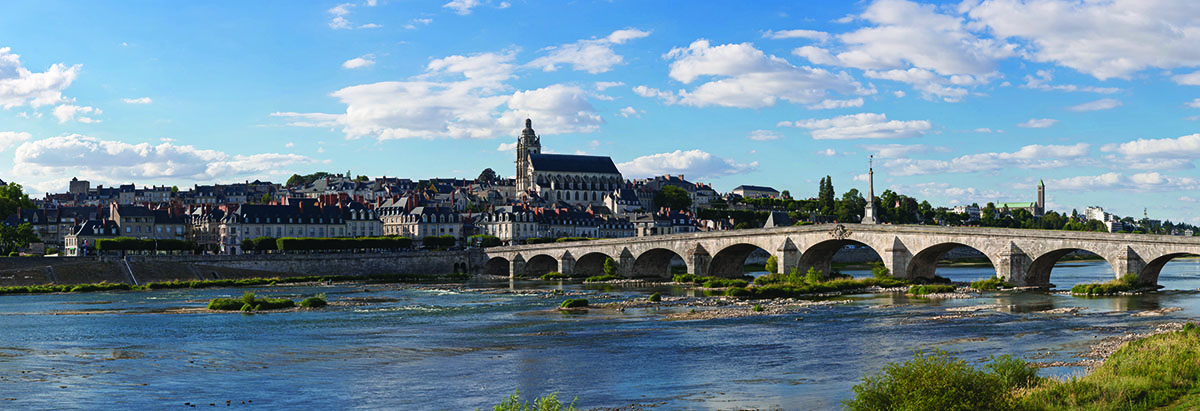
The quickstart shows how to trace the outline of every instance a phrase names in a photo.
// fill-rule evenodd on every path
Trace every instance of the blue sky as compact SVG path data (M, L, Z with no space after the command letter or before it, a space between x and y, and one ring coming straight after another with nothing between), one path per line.
M525 117L531 117L547 151L611 156L627 177L677 173L727 191L740 184L769 185L805 197L816 195L818 179L829 174L839 194L854 186L863 191L867 155L876 154L876 192L888 188L942 205L995 201L1033 201L1038 179L1046 181L1049 207L1064 211L1096 204L1118 214L1200 222L1200 178L1194 166L1200 147L1200 3L1188 0L1138 1L997 0L936 3L889 0L856 2L441 1L360 1L348 2L7 2L0 10L0 180L21 182L32 192L62 191L74 175L97 184L180 185L260 179L281 181L294 172L329 171L407 177L476 177L485 166L513 175L513 145Z

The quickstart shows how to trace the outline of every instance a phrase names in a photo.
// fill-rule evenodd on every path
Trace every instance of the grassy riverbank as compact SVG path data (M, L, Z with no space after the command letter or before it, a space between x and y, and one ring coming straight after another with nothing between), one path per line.
M158 282L149 283L142 285L133 285L121 283L107 283L68 285L45 285L0 287L0 295L17 294L67 293L106 291L213 288L218 287L241 287L267 285L324 282L401 283L439 280L450 281L464 281L471 278L467 274L434 275L400 274L373 274L364 276L344 275L318 276L304 276L277 278L260 278Z
M1196 409L1200 404L1200 329L1189 323L1183 330L1154 335L1125 344L1089 375L1065 380L1048 379L1036 376L1036 369L1022 360L1007 356L995 357L980 370L946 352L917 353L913 360L901 364L889 363L878 374L865 377L854 389L855 397L843 403L849 410L899 409L1080 410Z

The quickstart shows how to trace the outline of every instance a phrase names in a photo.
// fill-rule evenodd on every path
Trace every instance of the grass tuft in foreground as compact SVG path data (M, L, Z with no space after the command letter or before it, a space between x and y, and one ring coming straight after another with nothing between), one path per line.
M303 300L299 303L300 306L306 308L321 308L327 306L327 302L325 298L325 294L319 294L315 296L307 298Z
M282 309L295 307L296 303L292 300L284 298L275 299L261 298L256 297L254 293L247 291L240 299L220 298L211 300L207 309L214 310L232 311L234 310L249 311Z
M1010 288L1014 285L998 277L994 277L984 280L975 281L970 284L971 288L982 291L987 290L997 290L1001 288Z
M577 411L575 404L577 399L568 404L564 405L557 398L557 393L553 393L537 398L531 403L527 401L522 402L520 396L520 391L516 390L514 394L502 400L500 404L492 408L492 411Z
M594 276L586 278L583 282L601 282L621 279L622 277L615 275L609 275L605 274L607 275Z
M543 275L539 278L545 280L562 280L569 279L568 275L558 272L549 272Z
M925 285L918 285L910 287L908 294L917 296L924 295L954 292L956 288L952 285L932 284Z
M560 308L568 309L575 308L585 308L589 306L589 303L587 299L567 299L560 304Z
M912 360L902 364L888 363L878 374L865 377L861 383L853 387L854 398L843 402L846 409L851 410L1007 410L1018 409L1013 390L1033 386L1041 382L1036 376L1036 370L1022 360L1009 356L993 357L983 370L975 368L947 351L934 350L929 352L917 351Z

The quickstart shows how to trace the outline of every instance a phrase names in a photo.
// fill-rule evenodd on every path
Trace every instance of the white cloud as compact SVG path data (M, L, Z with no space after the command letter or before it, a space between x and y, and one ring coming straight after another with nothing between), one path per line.
M1184 104L1187 106L1193 108L1200 108L1200 98L1198 98L1193 100L1190 102Z
M1109 87L1079 86L1068 84L1051 84L1053 77L1052 73L1047 70L1038 70L1035 76L1027 75L1025 84L1020 87L1024 88L1035 89L1045 91L1089 92L1103 94L1111 94L1121 91L1121 88Z
M622 44L630 40L646 37L651 32L635 29L625 29L615 31L605 38L580 40L575 42L545 49L548 53L547 55L536 59L528 63L529 66L539 68L544 71L556 71L559 64L571 65L574 70L596 74L609 71L612 67L622 63L623 57L613 51L612 46Z
M348 69L354 69L368 67L375 64L374 57L371 53L363 56L354 58L346 61L342 64L342 67Z
M12 53L10 47L1 47L0 52L0 107L7 109L28 105L35 108L48 105L71 102L61 94L75 80L81 68L80 64L69 67L62 63L53 64L46 71L39 73L32 72L21 65L18 54Z
M822 109L836 109L845 108L860 107L864 104L864 100L861 98L854 98L856 99L840 100L828 99L816 104L812 104L805 106L809 109L817 110Z
M432 23L434 19L428 18L414 18L409 23L404 26L404 28L410 30L414 30L418 28L418 25L428 25Z
M53 114L59 121L59 123L65 123L73 120L82 123L95 123L101 121L87 116L92 116L102 114L102 110L87 106L77 106L69 104L64 104L54 107Z
M1098 190L1144 192L1152 192L1190 190L1200 189L1200 180L1189 177L1168 176L1155 172L1139 173L1126 176L1120 173L1112 172L1093 176L1080 176L1046 181L1047 188L1064 191L1078 191L1093 192Z
M599 81L594 83L594 86L597 91L603 91L609 88L616 87L624 85L624 83L622 82Z
M17 148L14 160L13 173L41 184L55 186L61 184L65 176L76 176L94 181L115 182L137 181L142 182L185 179L211 181L215 179L268 172L278 174L285 171L288 166L315 163L311 158L290 154L267 153L248 155L234 155L218 151L198 149L189 145L177 145L165 142L155 145L147 143L133 144L112 140L104 140L76 134L25 142Z
M453 0L443 5L442 7L452 9L456 13L460 15L466 15L471 13L473 8L480 6L483 3L479 0Z
M927 153L936 150L936 148L921 144L910 145L898 144L883 144L879 145L864 145L863 148L870 152L874 153L876 158L885 159L895 159L906 158L911 155Z
M841 116L829 119L814 119L791 122L780 122L777 126L789 126L809 129L813 139L835 139L839 140L854 139L912 138L921 135L928 131L932 126L931 122L924 120L905 121L893 120L888 120L885 114L877 113L861 113L857 114Z
M892 93L898 98L902 98L906 96L906 94L905 92L901 90L898 90Z
M660 99L667 104L674 104L678 102L678 97L672 92L649 87L642 85L632 87L632 91L636 94L643 97Z
M956 187L946 183L931 182L908 185L894 185L894 191L922 198L943 200L945 204L956 205L968 205L974 203L985 204L990 201L1005 197L1004 193L995 190L983 189L972 187Z
M1072 145L1028 145L1015 152L1009 153L984 153L961 156L948 161L938 160L895 159L886 161L885 164L893 175L902 176L953 173L967 173L999 170L1011 168L1031 169L1064 167L1074 165L1090 151L1090 146L1084 142Z
M0 152L6 151L6 150L32 138L31 133L23 132L0 131Z
M827 149L817 151L816 154L829 157L837 156L839 153L835 150L831 148L827 148Z
M285 144L286 149L287 148L294 148L295 144L293 142L289 142Z
M1102 152L1113 152L1132 159L1164 159L1177 158L1190 160L1200 156L1200 134L1192 134L1174 138L1152 139L1139 139L1119 144L1109 144L1100 148Z
M678 103L701 107L712 105L743 108L761 108L775 105L778 99L800 104L815 104L828 98L831 92L847 95L866 95L874 93L874 89L868 90L846 73L833 73L823 69L795 66L781 58L766 54L749 43L729 44L713 46L706 40L697 40L685 48L674 48L664 56L671 61L669 75L674 80L689 84L703 77L717 77L702 84L691 91L682 90L678 91Z
M749 139L757 141L762 141L777 140L783 137L772 131L768 130L755 130L748 134Z
M153 100L149 97L142 97L140 98L123 98L122 101L129 104L151 104Z
M380 140L414 138L491 138L510 134L521 128L525 117L534 119L536 129L543 134L584 133L595 131L604 122L587 100L588 93L580 87L556 84L534 90L523 90L507 93L512 88L505 82L513 77L513 52L501 53L486 53L469 56L451 56L431 61L425 73L406 81L389 81L351 86L335 91L331 95L347 105L345 114L309 113L277 113L279 117L304 119L291 125L325 127L333 124L340 125L347 139L373 137Z
M513 152L516 148L517 144L515 141L510 143L500 143L496 150L502 152Z
M618 167L626 177L639 178L668 174L684 174L697 179L715 178L720 176L744 173L757 169L758 163L741 164L729 159L724 159L700 150L691 150L687 151L677 150L673 152L649 155L636 158L631 161L619 164Z
M1018 127L1029 128L1047 128L1052 126L1058 122L1058 120L1045 118L1039 119L1034 118L1024 122L1017 124Z
M969 16L985 26L997 37L1023 39L1033 60L1060 64L1102 80L1115 77L1128 78L1134 73L1147 68L1169 68L1200 66L1200 28L1195 18L1200 14L1200 3L1190 0L1130 1L1109 1L1043 0L1039 1L987 0L968 10Z
M1188 74L1182 74L1173 76L1172 79L1178 84L1185 85L1200 86L1200 71L1196 71Z
M800 38L813 40L821 42L828 41L831 37L828 33L819 31L800 29L792 29L794 30L767 31L763 34L763 38L774 39L793 39Z
M1095 111L1111 109L1122 105L1122 102L1118 100L1110 98L1103 99L1092 101L1069 107L1068 110L1078 112Z
M327 25L333 29L341 29L345 30L352 29L362 29L379 28L384 26L373 23L369 23L356 26L346 17L351 13L351 8L358 6L353 3L342 3L327 10L327 13L333 16ZM375 5L373 1L369 1L365 4L369 7Z
M989 128L977 128L972 131L979 133L991 133L995 132L995 131Z
M619 114L626 118L635 117L640 118L644 111L638 110L631 106L627 106L619 110Z

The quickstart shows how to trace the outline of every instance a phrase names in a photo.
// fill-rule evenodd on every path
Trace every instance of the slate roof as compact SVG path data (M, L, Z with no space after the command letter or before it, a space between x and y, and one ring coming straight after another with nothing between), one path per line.
M615 165L610 157L604 156L594 156L551 154L530 154L530 160L534 169L538 171L576 172L581 173L598 173L621 174Z
M742 185L735 188L734 190L740 189L744 191L755 191L774 192L778 193L778 191L770 187L749 185Z

